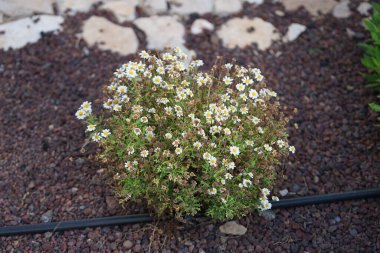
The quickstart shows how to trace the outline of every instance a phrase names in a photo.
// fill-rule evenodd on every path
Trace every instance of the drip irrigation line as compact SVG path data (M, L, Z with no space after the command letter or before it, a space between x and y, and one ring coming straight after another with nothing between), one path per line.
M82 229L90 227L96 227L131 224L151 222L156 218L148 214L138 214L136 215L118 216L97 218L77 220L46 223L26 225L0 227L0 236L10 236L28 234L50 232L54 232L77 229ZM372 189L348 192L344 192L321 195L309 196L286 199L281 200L276 202L272 202L272 209L289 208L308 205L326 203L349 200L373 198L380 197L380 188Z

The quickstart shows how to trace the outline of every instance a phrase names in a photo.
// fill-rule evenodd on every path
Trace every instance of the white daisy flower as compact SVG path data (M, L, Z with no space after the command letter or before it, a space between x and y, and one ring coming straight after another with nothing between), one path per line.
M268 144L264 144L264 149L269 152L271 152L273 148L269 145Z
M158 73L161 75L164 75L165 73L165 68L161 66L157 68L156 71Z
M117 89L118 92L121 93L126 93L127 91L127 87L125 86L119 86Z
M236 86L236 88L238 91L243 92L245 89L245 85L241 83L238 83Z
M246 186L246 188L250 186L251 184L252 186L252 184L251 180L245 179L243 179L242 183L245 188Z
M223 81L225 84L226 85L231 85L233 81L233 79L227 76L226 75L223 79Z
M203 154L203 159L208 160L212 157L210 153L206 152Z
M270 194L270 190L266 188L262 188L261 191L261 192L264 196L268 196Z
M293 146L289 146L289 151L294 154L295 152L295 147Z
M95 130L96 126L97 125L91 124L89 126L88 124L86 131L91 132Z
M81 109L77 111L75 115L77 118L81 120L87 117L87 115L86 111L85 111L82 109Z
M249 85L253 83L253 80L246 76L246 77L243 78L242 81L244 84Z
M275 201L279 201L279 198L276 196L272 196L272 200Z
M216 158L212 156L209 160L210 165L214 167L217 166L217 158Z
M255 99L257 98L259 94L257 92L255 89L251 89L249 92L249 97L254 100Z
M111 133L109 129L104 129L103 131L102 129L101 136L105 138L109 136Z
M194 148L196 148L198 151L202 146L202 144L198 141L193 144Z
M231 130L229 128L225 128L224 130L224 134L227 135L231 135Z
M121 111L122 107L121 105L117 104L113 106L113 110L117 112L120 111Z
M92 140L96 142L99 142L101 139L101 135L98 133L96 133L92 136Z
M140 155L145 158L149 155L149 151L148 150L144 150L142 151L141 151Z
M147 123L148 122L148 118L145 116L143 117L141 117L141 122L143 123Z
M147 131L145 137L147 138L145 139L151 140L155 137L154 132L150 131Z
M255 75L256 80L260 82L261 81L263 80L264 76L260 74L256 74L258 75Z
M230 149L230 154L235 155L233 156L238 156L240 153L240 149L236 146L231 146Z
M224 177L226 178L224 179L228 179L228 180L233 178L232 174L228 173L226 173Z
M147 59L151 56L144 50L140 52L139 55L140 57L144 59Z
M178 147L175 149L175 153L178 155L180 155L182 152L183 151L182 148Z
M172 134L170 133L166 133L165 136L166 139L171 139L172 138Z
M233 66L234 65L230 63L226 63L225 66L227 69L231 69Z
M157 85L162 83L162 77L160 76L156 76L154 77L153 78L153 83Z

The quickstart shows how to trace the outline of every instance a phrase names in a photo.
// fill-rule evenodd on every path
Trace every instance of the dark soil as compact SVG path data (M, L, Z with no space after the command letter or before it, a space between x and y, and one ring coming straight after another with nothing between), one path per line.
M108 80L116 67L134 57L123 57L88 47L75 36L80 30L79 24L92 14L104 15L112 19L109 13L93 11L88 14L80 14L66 19L64 31L58 35L46 34L39 42L19 50L0 52L0 147L0 226L39 223L42 217L55 221L146 212L143 204L130 203L123 209L114 198L104 171L91 159L97 150L94 145L87 146L84 154L80 150L85 141L84 127L73 115L84 100L93 101L101 97L101 88ZM294 22L306 24L308 28L295 42L285 44L278 42L266 52L261 52L254 46L245 49L226 50L212 32L198 36L188 35L186 39L188 47L196 51L198 58L203 59L209 68L219 54L245 65L254 65L262 69L269 85L279 93L286 114L293 117L289 126L290 141L298 150L284 166L284 173L274 192L287 188L289 197L380 187L380 130L376 125L376 115L368 109L367 104L375 99L375 94L366 88L362 74L365 70L360 63L362 51L357 44L366 40L349 38L345 28L368 35L360 24L362 17L355 12L350 18L338 20L330 15L314 20L305 10L287 13L285 17L275 16L274 10L283 10L282 5L266 3L256 8L246 5L244 11L238 15L257 16L271 22L284 34L288 25ZM239 237L221 235L218 230L218 224L204 222L196 226L182 228L178 226L168 230L166 224L152 224L101 228L0 238L0 252L130 252L172 252L379 252L380 248L380 202L372 199L272 211L277 217L270 221L254 213L237 221L248 228L247 234ZM204 15L218 26L228 19ZM356 9L359 1L352 1L352 10ZM145 44L143 33L138 38ZM188 31L191 22L186 23Z

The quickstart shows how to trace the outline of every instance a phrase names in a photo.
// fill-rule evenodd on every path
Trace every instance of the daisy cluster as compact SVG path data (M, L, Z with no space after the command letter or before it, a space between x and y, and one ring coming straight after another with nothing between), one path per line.
M100 156L117 175L117 189L123 198L144 198L160 213L168 211L179 215L194 214L203 208L209 216L218 219L225 219L244 215L254 208L258 210L266 210L272 208L268 197L276 175L276 166L286 154L295 152L295 148L287 143L286 125L287 121L279 110L279 103L275 92L266 87L262 73L258 68L245 67L230 63L214 65L209 72L200 71L204 64L202 60L194 60L187 64L187 57L178 47L160 54L142 51L138 60L128 62L116 70L110 84L105 89L105 98L101 116L92 115L91 103L85 101L76 112L77 118L87 123L86 131L92 140L103 147ZM272 200L277 201L278 197L272 196Z

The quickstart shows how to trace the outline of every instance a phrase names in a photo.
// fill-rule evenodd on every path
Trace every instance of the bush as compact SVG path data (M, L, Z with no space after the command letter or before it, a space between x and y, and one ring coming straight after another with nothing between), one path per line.
M105 88L104 110L99 117L93 116L90 102L84 102L75 115L87 123L87 131L93 141L98 142L102 148L99 157L115 176L117 194L124 200L145 198L160 216L165 213L174 214L178 217L195 214L200 211L215 219L222 220L243 216L253 209L266 210L272 206L267 197L276 177L276 167L283 156L295 150L287 142L286 125L287 121L279 110L279 104L276 93L265 87L260 70L229 64L213 66L210 72L206 73L198 70L204 63L200 60L192 61L187 67L185 60L187 56L177 48L155 56L142 50L139 62L130 62L122 66L115 72L111 84Z
M380 4L376 3L373 3L373 7L374 11L372 18L364 21L364 24L371 34L372 39L371 44L361 44L365 52L364 56L362 60L362 64L367 67L370 73L366 77L367 81L369 82L368 86L375 89L376 91L380 93ZM370 108L377 112L380 112L380 105L373 103L369 104ZM380 98L380 95L377 97ZM378 119L380 120L380 116Z

